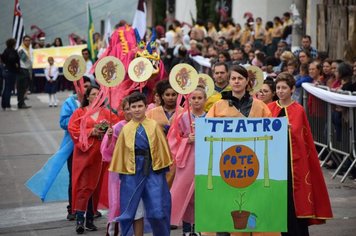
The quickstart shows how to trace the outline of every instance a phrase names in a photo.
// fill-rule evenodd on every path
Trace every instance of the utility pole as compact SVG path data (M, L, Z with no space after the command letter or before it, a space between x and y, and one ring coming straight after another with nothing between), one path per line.
M292 39L292 51L296 50L300 45L302 37L305 33L306 25L307 24L306 20L306 4L307 0L294 0L294 3L291 8L291 11L293 15L293 19L294 23L293 22Z

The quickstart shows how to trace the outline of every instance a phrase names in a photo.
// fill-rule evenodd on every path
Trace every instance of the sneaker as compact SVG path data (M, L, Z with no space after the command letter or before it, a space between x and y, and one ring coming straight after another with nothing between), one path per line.
M84 226L84 222L80 221L77 221L76 228L77 235L78 234L83 234L85 230Z
M68 219L66 220L73 221L77 218L76 217L75 214L68 213L66 218Z
M94 225L92 220L86 220L86 222L85 226L86 230L91 231L97 231L98 228Z

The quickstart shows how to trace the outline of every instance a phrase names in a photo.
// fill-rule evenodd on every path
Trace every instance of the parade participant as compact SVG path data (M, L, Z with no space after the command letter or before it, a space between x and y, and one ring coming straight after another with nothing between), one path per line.
M165 133L167 134L170 126L175 117L177 112L178 114L182 111L181 107L176 108L177 96L179 95L172 88L168 80L164 80L159 82L156 84L156 91L160 99L161 103L161 105L156 107L152 109L147 112L147 117L156 121L160 125L161 125Z
M267 104L276 100L277 100L277 98L275 90L275 84L272 78L268 77L270 78L266 78L259 92L258 93L258 99L262 100L265 104Z
M20 109L24 109L31 108L31 106L27 106L25 103L25 96L30 83L32 78L32 54L31 41L31 37L27 35L26 34L23 38L23 42L19 48L18 47L18 52L20 59L20 72L18 76L17 77L17 92L18 108Z
M205 111L208 111L214 103L221 99L221 93L225 91L229 91L232 89L229 85L229 81L228 66L226 63L222 62L218 62L213 65L212 70L213 68L213 76L215 88L214 89L214 94L207 99L205 106Z
M77 221L76 230L77 234L83 234L86 227L87 230L93 231L98 229L93 223L94 215L98 205L100 194L102 180L106 170L102 168L103 166L102 159L100 151L101 140L104 135L109 122L117 123L117 117L115 116L110 116L110 111L100 106L97 111L85 119L84 118L86 113L92 108L92 104L95 100L99 92L99 87L91 86L86 91L80 108L75 111L69 121L68 130L74 143L72 174L72 207L75 212ZM88 135L87 139L88 145L86 145L80 135L83 131L81 127L84 123L84 128ZM85 222L85 228L84 227L84 220ZM110 121L110 117L113 119Z
M11 109L10 98L11 100L11 92L14 88L18 74L19 70L20 60L18 55L15 49L16 44L16 40L12 38L11 38L6 41L6 46L7 46L1 56L2 62L4 63L4 67L3 74L5 82L5 86L1 96L2 96L1 105L3 110L10 109ZM2 76L1 74L0 77Z
M292 100L291 96L295 88L295 81L292 75L285 73L281 73L276 80L276 89L279 100L268 105L272 113L272 117L287 117L289 125L289 129L288 162L288 232L281 235L309 235L308 226L314 224L320 224L325 223L325 219L332 219L332 212L328 195L323 175L320 166L312 135L307 117L303 107L296 102Z
M150 223L154 236L170 236L170 230L171 198L165 176L172 161L169 148L164 134L159 124L155 121L146 117L145 114L147 107L146 97L142 93L135 92L128 97L129 105L132 118L122 129L118 138L114 151L109 171L120 173L120 216L117 218L121 226L121 235L127 236L129 230L134 221L138 206L141 199L142 199L145 211L145 215Z
M231 91L223 92L222 95L222 99L214 104L210 109L206 116L207 117L271 117L271 113L268 108L266 104L260 100L254 98L250 95L249 90L251 89L248 76L248 72L244 67L237 65L233 65L230 69L230 76L229 83L231 87ZM277 234L271 233L253 233L254 236L261 235L280 235L278 232ZM251 233L235 233L232 235L251 235ZM228 233L217 233L216 236L231 235Z
M190 232L194 232L194 206L194 179L195 159L194 155L195 139L194 122L195 118L205 117L204 105L206 100L206 94L204 88L199 87L191 93L189 98L191 109L190 113L187 111L178 116L171 129L168 135L168 140L172 154L176 164L176 175L171 189L172 201L171 225L180 225L183 220L183 235L190 235ZM189 115L191 115L192 125L190 122Z
M53 107L51 106L57 107L57 100L56 96L57 88L57 80L59 73L58 67L55 66L53 57L48 57L48 60L49 66L46 67L45 71L46 83L45 88L45 92L49 94L49 107Z
M170 84L168 80L164 80L157 83L156 87L156 91L159 97L160 97L161 105L148 111L146 115L148 119L149 118L154 120L162 127L165 134L167 134L172 123L177 115L178 115L182 112L182 108L180 106L176 107L178 93L174 91ZM167 181L170 188L172 185L175 173L175 167L173 164L170 169L169 173L167 173Z
M157 92L154 89L153 94L154 94L153 101L153 102L148 105L147 111L148 111L161 105L161 101L159 96Z
M34 175L30 179L26 181L25 185L37 196L44 202L53 201L59 201L68 200L69 203L67 207L68 214L67 215L67 219L71 221L75 220L75 216L72 212L72 191L71 184L72 168L73 142L68 131L68 125L70 118L75 110L80 106L80 101L83 95L78 93L71 96L64 101L61 110L59 120L60 127L65 131L61 144L57 152L52 156L48 160L42 168ZM90 87L90 79L85 77L84 78L84 88ZM67 171L63 166L67 163Z
M222 92L222 99L214 104L210 109L206 117L269 117L270 113L266 105L261 101L253 98L249 93L250 86L248 76L248 72L244 67L237 65L233 65L230 70L230 76L229 83L231 87L231 91Z
M72 210L72 171L73 149L73 142L68 131L68 127L69 121L72 115L77 108L80 107L80 102L82 99L84 94L79 94L79 93L71 96L64 101L60 113L60 126L65 132L62 142L61 146L65 143L70 143L72 147L68 156L67 163L67 167L69 175L68 194L68 201L67 212L68 210L67 219L71 221L75 219L75 215ZM84 92L89 86L90 88L91 83L89 78L84 76L83 78L84 86Z
M110 171L109 176L108 182L109 208L107 230L107 236L119 236L119 227L118 222L114 220L119 216L120 212L120 180L118 174ZM103 161L110 163L112 159L113 153L117 139L124 125L131 120L132 115L130 111L128 101L128 97L125 97L121 104L121 109L124 115L124 119L120 121L111 128L109 128L103 139L101 146L101 150ZM143 215L140 215L138 219L135 215L134 228L133 226L135 235L143 235ZM143 209L143 205L141 204L141 205Z

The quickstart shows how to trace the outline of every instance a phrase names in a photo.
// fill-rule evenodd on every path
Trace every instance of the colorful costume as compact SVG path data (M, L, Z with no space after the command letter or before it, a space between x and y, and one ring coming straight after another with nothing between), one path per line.
M162 236L168 236L170 233L170 221L171 199L167 183L165 178L165 174L168 168L172 163L169 148L162 130L159 126L156 121L146 118L142 123L138 123L132 120L125 125L122 129L116 144L109 170L120 174L120 207L121 213L117 220L120 222L122 235L126 236L134 220L135 215L140 199L142 199L145 207L145 216L151 224L153 235Z
M182 112L183 108L180 107L176 108L176 110L172 115L171 117L168 117L168 115L164 110L162 106L158 106L158 107L152 109L146 112L146 116L151 119L155 120L163 129L166 134L168 133L170 126L173 122L174 118ZM175 170L176 168L174 163L170 168L170 170L167 174L166 177L169 187L171 187L172 186L175 175Z
M157 51L155 44L155 34L152 35L152 39L146 43L141 40L132 27L126 25L121 27L120 27L112 33L110 40L109 46L92 68L91 71L93 74L97 63L101 58L108 56L113 56L121 60L125 67L126 72L127 71L130 63L134 58L139 56L148 58L152 63L154 67L154 72L150 79L140 84L131 80L127 72L125 76L124 81L117 86L111 88L112 94L111 107L115 109L121 104L122 99L141 87L146 95L149 102L153 100L153 94L152 92L157 82L166 78L166 74L163 63ZM108 90L108 88L100 88L103 89Z
M208 112L210 108L211 108L213 104L220 100L221 100L222 96L221 94L222 92L231 91L231 86L229 85L227 86L220 92L216 90L215 89L213 95L210 96L207 100L205 104L205 111Z
M69 120L73 113L78 107L79 103L75 94L65 100L62 106L60 114L60 126L65 132L62 142L59 149L46 163L38 172L27 181L25 185L36 195L44 202L53 201L62 201L68 199L68 171L65 165L68 158L72 155L73 149L73 142L69 134L68 130L68 126Z
M80 136L80 125L87 110L86 108L80 108L75 111L72 116L69 123L68 129L75 145L74 148L73 158L72 195L73 199L72 204L74 211L86 211L87 209L89 199L92 198L93 210L97 210L100 196L100 203L107 207L107 191L101 191L101 185L108 166L107 164L103 163L100 151L101 140L96 137L90 136L88 138L88 146L83 145L79 138ZM104 120L110 121L110 111L104 108L100 108L97 120L93 120L91 117L87 117L86 127L87 134L89 135L96 124L98 124ZM116 116L112 116L112 124L117 122Z
M289 147L291 170L291 177L289 180L292 187L292 195L290 199L294 201L295 215L298 218L308 219L308 225L325 223L325 220L333 217L327 190L322 172L320 166L312 135L306 115L303 107L295 102L286 107L281 107L277 101L268 105L272 113L273 117L279 117L283 111L282 116L286 116L290 125L289 134L290 139Z
M179 107L177 108L175 113L170 117L168 117L162 106L158 106L146 112L147 119L148 118L155 120L165 131L166 132L168 132L169 127L172 123L175 117L181 113L183 109L184 108Z
M117 235L118 231L118 226L116 221L115 223L115 218L119 216L120 212L120 180L118 174L110 171L109 173L108 182L109 209L108 218L108 228L107 233L110 235ZM102 161L109 163L111 162L113 153L117 139L122 128L127 122L126 120L123 120L113 126L113 134L110 139L106 134L104 137L101 146ZM109 232L115 231L113 233L109 233Z
M238 100L238 99L233 97L231 91L222 93L222 100L215 103L210 109L206 117L270 117L271 114L266 104L261 101L251 97L247 92L242 99ZM238 110L235 106L235 104L239 104L241 106Z
M191 124L188 116L188 112L186 112L177 117L178 126L171 129L168 136L168 141L175 161L176 171L175 179L171 188L172 204L171 225L180 225L182 221L194 224L194 181L195 159L195 149L194 143L188 143L189 135L191 132ZM195 117L191 114L191 120L194 121Z

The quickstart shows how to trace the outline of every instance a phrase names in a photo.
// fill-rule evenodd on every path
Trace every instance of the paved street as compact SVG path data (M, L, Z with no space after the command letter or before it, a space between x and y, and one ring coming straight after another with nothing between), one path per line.
M32 109L12 111L0 111L0 187L1 191L0 198L0 235L20 236L25 235L76 235L74 231L74 223L65 220L66 212L66 203L48 203L44 204L24 186L25 181L41 168L46 161L57 149L62 138L63 132L59 127L58 120L60 108L49 108L47 102L47 94L30 94L27 104L32 105ZM310 235L321 236L344 236L355 235L356 229L356 183L348 179L344 184L339 183L340 178L330 179L332 172L324 170L334 214L334 219L329 221L324 225L310 227ZM98 232L86 232L86 235L104 235L106 220L103 216L96 223L99 228ZM69 94L69 92L58 93L59 100L63 101ZM171 232L175 236L181 235L180 229ZM12 105L16 108L16 98L12 97Z

